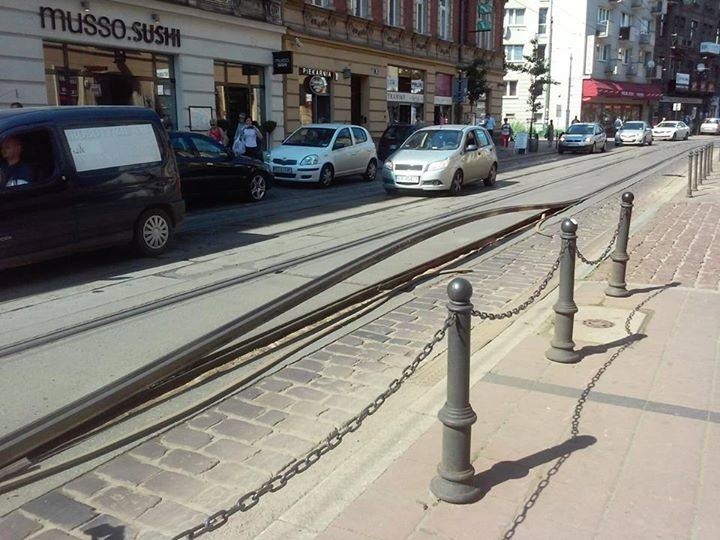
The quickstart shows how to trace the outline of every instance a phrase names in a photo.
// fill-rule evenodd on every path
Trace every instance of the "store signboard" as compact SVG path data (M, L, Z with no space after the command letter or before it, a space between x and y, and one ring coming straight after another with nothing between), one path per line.
M424 103L424 94L416 94L404 92L387 92L387 101L391 102L408 103L415 103L420 104Z
M434 105L452 105L453 101L451 96L435 96L434 99Z
M683 89L687 90L690 85L690 75L686 73L676 73L676 77L675 81L677 89Z
M161 161L161 157L155 132L151 124L133 124L116 126L70 129L64 131L74 162L77 172L96 170L139 164L153 163Z
M720 55L720 44L712 42L701 42L700 45L700 54L705 54Z
M323 77L334 80L339 80L339 73L328 70L306 67L299 67L299 75L314 76L318 76Z
M277 51L272 53L273 61L273 74L293 74L293 55L292 51Z

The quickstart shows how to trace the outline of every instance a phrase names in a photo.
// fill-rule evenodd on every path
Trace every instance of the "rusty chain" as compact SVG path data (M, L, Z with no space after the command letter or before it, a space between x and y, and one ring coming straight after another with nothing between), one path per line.
M486 312L478 310L472 310L471 315L484 320L500 320L513 317L519 314L525 310L537 300L549 284L560 265L561 259L565 251L565 246L560 251L560 252L549 271L529 298L519 305L507 311L498 313Z
M407 381L415 372L419 366L431 353L436 345L444 339L447 331L456 322L456 314L449 314L443 325L433 336L411 363L404 368L400 376L389 383L388 388L374 399L358 414L333 431L302 458L294 461L285 467L279 472L256 489L242 495L233 506L217 512L206 518L204 522L192 527L173 537L173 540L192 539L217 529L226 524L231 516L238 512L246 512L258 504L262 496L279 491L295 476L304 472L317 462L323 456L338 446L348 434L354 432L360 428L365 419L377 412L387 399L399 390L403 383Z
M604 261L610 254L617 239L619 232L619 225L615 230L615 231L608 245L601 255L597 259L591 260L586 258L577 247L577 244L575 247L575 251L579 259L584 263L590 266L594 266Z
M589 395L605 372L617 359L620 355L634 344L636 340L629 340L619 347L614 353L596 372L579 397L573 412L571 427L571 440L576 439L580 436L580 421L583 409ZM512 525L504 535L503 539L508 540L514 536L520 524L525 521L528 513L536 503L542 492L549 484L551 477L557 474L564 463L570 456L572 452L567 452L560 456L538 484L523 506L523 508L513 521ZM638 336L632 332L630 325L632 320L638 311L652 299L667 289L663 287L635 306L626 318L624 327L628 337Z

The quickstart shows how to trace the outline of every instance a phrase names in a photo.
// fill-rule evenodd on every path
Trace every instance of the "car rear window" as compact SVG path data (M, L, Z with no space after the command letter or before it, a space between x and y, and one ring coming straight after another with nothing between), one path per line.
M152 124L136 124L65 129L64 133L72 155L77 172L97 170L133 165L158 163L162 161L157 139Z

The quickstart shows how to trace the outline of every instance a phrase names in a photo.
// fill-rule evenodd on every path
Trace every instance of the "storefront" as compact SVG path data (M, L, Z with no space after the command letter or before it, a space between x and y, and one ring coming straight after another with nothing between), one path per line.
M452 122L452 86L453 76L448 74L438 73L437 72L435 82L434 111L434 124L446 124Z
M19 101L23 106L52 105L66 106L87 105L135 105L154 109L169 127L182 130L207 131L211 119L228 119L232 125L242 115L251 115L259 123L272 119L279 123L278 138L283 136L282 86L272 76L272 52L281 49L283 26L224 13L202 10L177 4L129 0L122 2L99 0L83 3L72 0L59 0L50 3L39 0L28 0L12 8L0 8L0 40L7 45L0 56L0 109Z
M581 122L599 122L610 136L614 134L614 123L618 119L624 122L630 120L644 120L650 122L657 109L657 104L663 94L662 88L656 85L591 79L584 79L582 88L583 92L581 112Z

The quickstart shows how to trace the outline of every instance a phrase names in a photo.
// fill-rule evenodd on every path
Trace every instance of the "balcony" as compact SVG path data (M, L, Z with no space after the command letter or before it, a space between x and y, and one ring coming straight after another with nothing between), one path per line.
M631 26L620 26L618 36L619 40L631 40L632 28Z
M196 8L206 11L264 21L271 22L277 24L282 24L282 5L281 0L162 0L164 2Z
M617 74L618 71L616 62L608 61L605 66L604 69L604 73L606 74L613 75Z
M605 38L609 37L610 33L610 21L608 20L597 23L596 32L596 37L601 38Z

